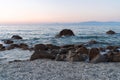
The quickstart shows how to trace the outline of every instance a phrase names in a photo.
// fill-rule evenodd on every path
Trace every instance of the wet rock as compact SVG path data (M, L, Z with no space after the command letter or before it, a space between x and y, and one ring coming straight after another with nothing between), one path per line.
M29 48L27 44L23 43L22 42L19 46L20 48L24 50L28 50Z
M88 54L88 49L85 47L83 46L79 48L75 51L78 53L83 54Z
M6 48L2 45L4 44L0 44L0 51L4 51L5 49Z
M46 47L51 50L54 49L60 49L60 47L55 45L50 44L46 44Z
M97 44L98 42L94 40L92 40L87 43L89 44Z
M92 48L91 50L90 48L89 57L90 61L95 58L99 53L100 55L100 52L98 48Z
M19 48L21 47L17 44L11 44L8 48L7 46L7 50L10 50L15 48Z
M55 59L55 56L54 56L50 54L45 51L35 51L31 56L30 60L43 59Z
M7 44L12 44L14 42L11 40L5 40L4 43Z
M60 32L57 36L56 34L56 37L69 36L74 36L74 34L72 30L68 29L64 29L61 31Z
M111 34L109 35L115 34L117 33L111 30L110 30L105 33L107 34Z
M14 35L10 38L15 39L22 39L22 37L18 35Z
M107 62L108 61L107 56L105 53L104 55L98 54L97 56L93 58L93 59L89 62L94 63Z
M34 47L35 52L36 51L47 50L47 49L46 45L42 44L36 44Z
M105 52L107 50L104 48L100 47L99 49L101 52Z

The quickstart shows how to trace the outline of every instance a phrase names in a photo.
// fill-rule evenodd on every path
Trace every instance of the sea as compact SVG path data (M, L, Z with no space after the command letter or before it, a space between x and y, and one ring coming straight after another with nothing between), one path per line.
M88 46L89 47L105 47L109 45L113 45L120 46L120 22L83 22L81 23L59 23L41 24L7 24L1 24L0 27L0 44L4 44L2 45L7 46L3 41L7 39L9 39L14 35L18 35L22 37L24 39L20 40L15 40L14 43L25 43L29 45L31 47L35 45L36 44L41 44L39 43L46 44L50 44L59 45L76 44L76 45L86 43L92 40L95 40L99 43ZM24 60L29 59L33 52L33 51L24 50L18 49L12 49L14 50L10 50L0 51L0 63L4 63L9 61L18 60ZM75 36L67 37L55 38L55 35L59 33L59 32L64 29L70 29L74 32ZM116 34L114 35L107 35L106 32L110 30L112 30L116 32Z

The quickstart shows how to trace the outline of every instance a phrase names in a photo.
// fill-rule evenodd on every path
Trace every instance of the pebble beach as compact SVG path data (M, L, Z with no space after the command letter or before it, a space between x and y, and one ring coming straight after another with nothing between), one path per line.
M119 70L120 63L102 63L94 64L82 62L69 62L53 61L47 60L43 59L45 60L26 61L18 62L14 62L2 64L0 66L0 80L32 80L119 80L120 78L120 68Z

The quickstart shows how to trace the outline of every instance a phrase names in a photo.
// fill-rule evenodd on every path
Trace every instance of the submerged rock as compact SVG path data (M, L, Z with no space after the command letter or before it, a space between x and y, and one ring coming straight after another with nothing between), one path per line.
M107 34L111 34L109 35L115 34L117 33L111 30L110 30L105 33Z
M72 30L68 29L64 29L61 31L60 32L57 36L56 34L56 37L69 36L74 36L75 35Z
M89 44L97 44L98 42L94 40L92 40L87 43Z
M14 35L10 38L15 39L24 39L20 36L18 35Z

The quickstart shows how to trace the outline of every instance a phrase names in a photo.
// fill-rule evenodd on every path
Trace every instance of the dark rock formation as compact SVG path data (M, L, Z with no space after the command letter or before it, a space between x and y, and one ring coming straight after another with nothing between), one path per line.
M4 43L7 44L12 44L14 42L11 40L5 40Z
M51 50L56 49L60 49L60 47L55 45L50 44L46 44L46 47Z
M108 61L106 53L105 55L98 54L98 55L89 62L94 63L107 62Z
M15 48L19 48L21 47L17 44L11 44L8 48L7 46L7 50L10 50Z
M5 49L6 48L2 45L4 44L0 44L0 51L4 51Z
M78 53L83 54L88 54L88 49L85 47L83 46L79 48L75 51Z
M28 45L24 43L22 43L18 46L22 49L25 50L29 49Z
M98 42L94 40L92 40L87 43L89 44L97 44Z
M36 51L47 50L47 49L46 45L42 44L36 44L34 47L35 52Z
M69 36L74 36L75 35L72 30L68 29L64 29L61 31L60 32L57 36L56 34L56 37Z
M55 59L55 56L54 56L50 54L45 51L35 51L31 56L30 60L43 59Z
M89 57L90 61L95 58L99 53L100 55L100 52L98 48L92 48L91 50L90 48Z
M10 38L15 39L22 39L22 37L18 35L14 35Z
M114 31L110 30L105 33L107 34L111 34L109 35L116 34Z

